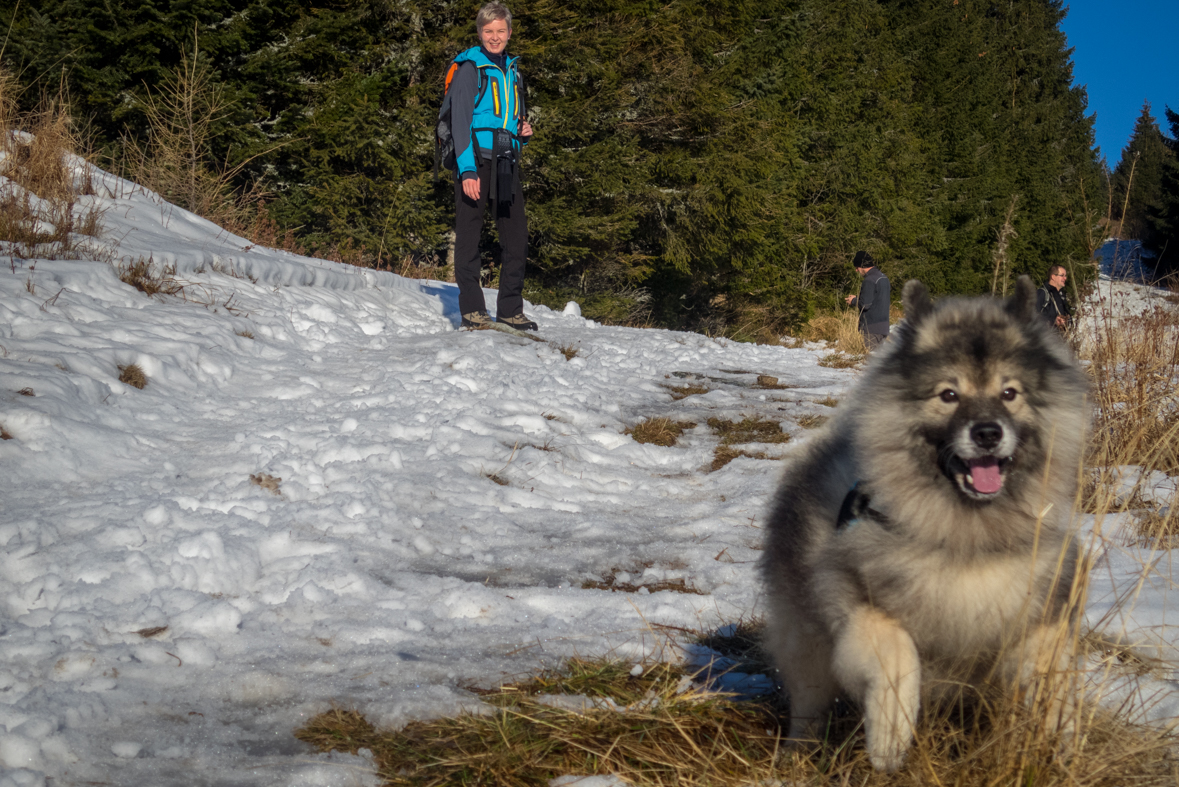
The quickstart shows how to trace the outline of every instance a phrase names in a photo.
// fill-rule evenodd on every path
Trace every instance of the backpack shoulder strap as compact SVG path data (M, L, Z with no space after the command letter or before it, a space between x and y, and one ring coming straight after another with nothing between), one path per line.
M517 87L517 95L519 110L519 118L522 122L528 118L526 114L527 108L526 84L517 66L518 61L515 61L512 69L515 76L515 80Z

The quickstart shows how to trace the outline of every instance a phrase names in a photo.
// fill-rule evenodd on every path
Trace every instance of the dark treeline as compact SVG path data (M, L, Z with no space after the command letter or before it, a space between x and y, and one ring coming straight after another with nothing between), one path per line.
M1107 206L1106 185L1093 151L1083 89L1073 88L1059 0L762 0L720 2L621 0L514 0L511 52L521 56L536 137L525 158L531 236L529 297L542 301L578 297L590 315L742 335L795 323L853 286L850 256L867 248L895 281L920 276L935 293L1000 291L1025 271L1040 281L1048 263L1065 263L1081 276ZM424 265L445 260L452 209L451 185L432 179L432 133L447 63L473 42L477 0L319 0L24 0L0 13L9 33L4 62L26 87L25 102L67 84L74 112L102 152L117 163L124 140L147 133L142 101L199 41L199 55L233 104L216 125L210 159L244 167L238 177L265 186L270 215L311 249L347 246L368 263L411 256Z
M1179 271L1179 114L1166 107L1165 111L1171 137L1164 136L1148 102L1143 107L1131 137L1111 175L1112 204L1110 209L1119 237L1140 240L1149 251L1153 253L1156 271L1160 278L1172 276Z

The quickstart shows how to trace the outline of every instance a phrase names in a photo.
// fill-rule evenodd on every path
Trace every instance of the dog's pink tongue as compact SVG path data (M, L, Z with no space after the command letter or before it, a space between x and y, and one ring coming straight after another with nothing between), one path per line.
M985 494L992 494L999 491L1003 483L1003 479L999 467L999 461L994 457L986 457L970 460L968 464L970 471L972 487L978 492Z

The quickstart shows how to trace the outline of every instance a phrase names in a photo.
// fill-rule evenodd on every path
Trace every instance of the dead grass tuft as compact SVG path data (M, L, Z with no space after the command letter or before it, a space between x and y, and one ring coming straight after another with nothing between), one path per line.
M765 452L753 451L742 449L737 449L730 446L720 445L714 451L713 460L709 467L709 472L714 472L724 467L735 459L741 457L763 460L771 458Z
M354 754L361 748L367 748L372 740L376 738L376 732L372 725L356 710L331 709L314 717L305 725L295 732L295 737L314 746L322 751L343 751Z
M250 482L260 487L269 491L277 496L281 496L280 484L283 478L263 473L251 474L249 477Z
M696 384L689 384L678 386L662 383L662 387L666 388L670 392L673 401L677 401L693 395L700 395L708 393L711 389L705 386Z
M161 270L151 260L140 257L135 261L118 266L116 270L120 280L149 296L160 295L177 295L184 291L184 286L174 278L174 271L171 267Z
M849 355L838 352L826 355L818 361L818 365L827 368L853 368L857 367L866 359L867 355Z
M144 389L148 381L148 376L138 364L132 363L125 365L120 365L117 367L119 371L119 381L138 389Z
M558 351L562 353L567 360L571 360L579 354L579 347L576 347L571 344L568 344L557 347Z
M816 414L809 414L798 418L797 423L802 427L806 429L812 429L820 427L829 420L828 416Z
M823 342L833 349L846 354L863 356L867 354L868 349L858 327L858 313L853 308L834 311L820 311L805 324L799 332L799 336L806 342Z
M432 280L450 282L454 282L454 274L453 265L431 265L415 258L411 255L405 255L397 265L390 264L386 267L404 278L423 280ZM381 268L382 250L378 249L376 257L377 268ZM571 355L566 357L571 359Z
M790 436L782 431L778 421L757 417L745 418L740 421L734 421L711 417L707 422L714 434L720 438L720 443L714 451L714 457L710 467L710 472L714 472L722 468L738 457L744 457L756 459L767 459L771 458L764 452L734 447L743 444L757 443L776 444L789 442Z
M8 432L6 428L2 425L0 425L0 440L10 440L14 439L12 434Z
M789 441L789 435L783 432L778 421L755 416L745 418L740 421L725 420L715 417L709 418L707 422L713 433L721 439L722 444L729 445L747 443L783 443Z
M696 424L692 422L678 422L666 417L658 417L648 419L625 431L638 443L653 444L666 447L674 446L684 431L695 428Z
M509 481L505 479L501 476L493 473L485 475L488 479L501 486L505 486L509 485Z
M21 389L16 393L23 396L32 397L36 395L34 389L30 387L25 388Z
M43 98L39 110L25 114L17 112L18 82L8 71L0 67L0 178L0 240L6 253L14 259L40 258L53 259L77 258L83 255L78 236L97 236L101 231L101 209L93 202L86 203L80 198L93 194L93 184L88 164L74 154L83 147L74 132L67 97ZM73 166L79 161L82 171L76 173ZM31 279L26 285L32 293L34 288Z
M235 332L238 336L252 340L256 338L253 332L248 329L243 329Z

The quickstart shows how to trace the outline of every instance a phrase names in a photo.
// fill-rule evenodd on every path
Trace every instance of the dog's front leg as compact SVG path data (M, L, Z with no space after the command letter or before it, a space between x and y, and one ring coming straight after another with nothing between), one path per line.
M1047 732L1060 732L1063 746L1067 747L1074 730L1079 688L1077 675L1074 630L1065 623L1058 622L1033 626L1020 641L1009 646L1003 658L1002 665L1007 680L1018 687L1028 705L1041 719Z
M875 769L892 772L899 768L912 741L920 703L920 667L916 646L909 634L892 618L873 607L860 606L853 611L837 635L834 656L834 671L839 682L863 707L869 757Z

